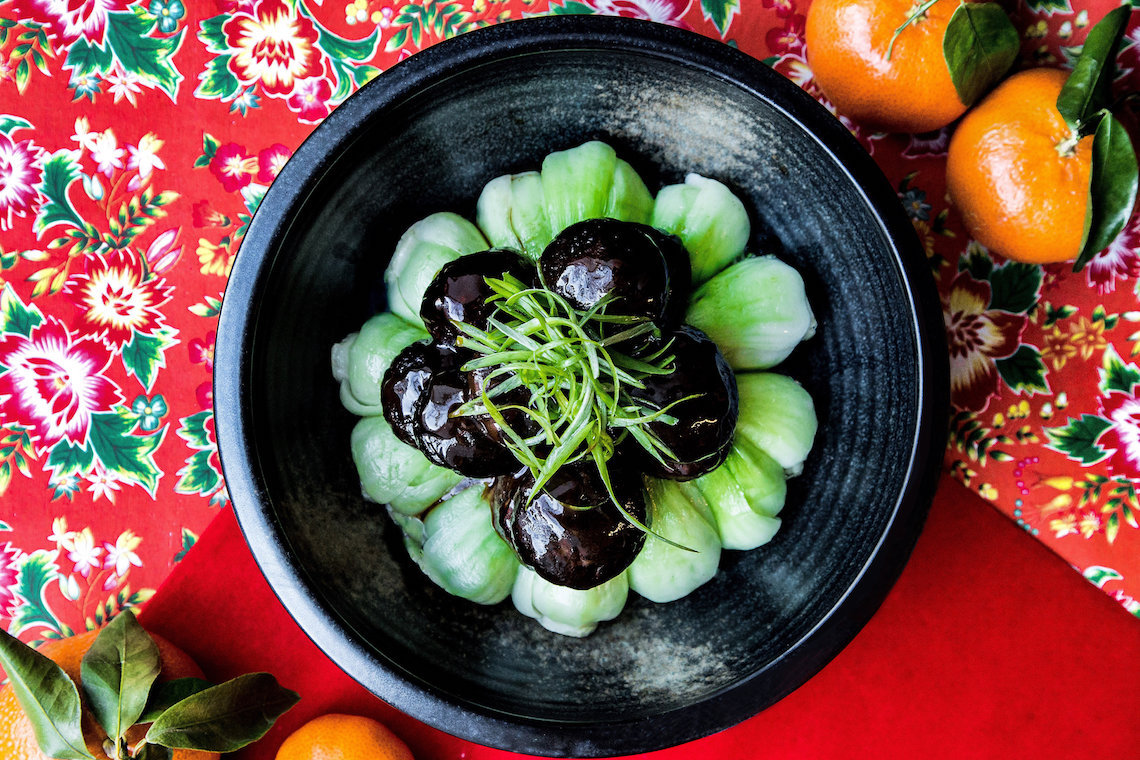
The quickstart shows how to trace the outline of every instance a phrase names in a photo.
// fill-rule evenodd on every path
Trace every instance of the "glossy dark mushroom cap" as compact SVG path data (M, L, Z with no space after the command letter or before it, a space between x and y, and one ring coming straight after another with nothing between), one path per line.
M438 347L426 341L421 341L405 347L390 364L383 377L381 385L381 402L384 415L399 439L412 446L416 445L413 423L417 414L417 408L423 392L433 373L447 364L454 362L454 356L445 356Z
M492 499L499 531L513 548L521 561L535 570L540 577L557 585L578 589L592 588L617 576L631 564L644 544L645 532L629 521L612 501L592 461L562 467L540 493L531 498L535 481L529 472L497 478L492 489ZM629 468L611 471L611 482L622 507L640 522L645 520L646 509L639 475Z
M459 321L480 329L486 329L488 319L495 310L495 305L486 301L493 293L486 283L486 277L501 278L505 272L528 284L535 279L535 266L514 251L509 249L493 249L465 255L444 265L426 289L421 306L420 315L433 338L439 343L454 343L458 330L453 322Z
M502 432L488 414L457 415L457 410L464 404L481 396L480 381L475 373L454 369L448 369L434 373L424 389L413 428L417 447L434 463L454 470L468 477L481 478L512 472L518 468L518 461L506 445Z
M672 340L668 353L674 356L674 372L663 376L650 376L644 379L645 389L631 389L631 396L660 409L680 399L693 396L670 407L667 413L678 420L673 425L656 420L647 426L676 456L677 461L659 462L636 444L630 450L636 450L646 474L676 480L689 480L711 471L722 463L730 451L738 415L738 395L734 373L714 342L702 332L689 326L683 326L670 336Z
M576 309L588 310L608 294L616 298L606 309L606 314L646 317L661 326L673 326L678 320L688 298L691 282L691 272L688 255L679 239L643 224L601 218L583 221L567 227L547 247L540 258L539 267L544 285L566 298Z

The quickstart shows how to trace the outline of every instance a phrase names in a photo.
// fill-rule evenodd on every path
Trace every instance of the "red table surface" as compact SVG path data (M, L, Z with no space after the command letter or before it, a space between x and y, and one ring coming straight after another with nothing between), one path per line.
M812 77L803 31L809 0L362 0L141 0L0 0L0 624L31 642L100 625L125 606L141 606L153 625L188 596L206 621L229 620L249 641L200 651L222 673L266 636L254 611L267 602L256 588L177 585L191 566L208 578L249 560L227 544L228 498L217 457L210 380L220 298L248 220L283 162L324 116L364 83L424 47L472 27L537 13L619 13L687 27L763 59L828 106ZM1084 730L1102 739L1135 738L1119 676L1135 669L1135 623L1117 610L1091 612L1103 603L1140 616L1140 413L1140 307L1140 216L1079 275L1066 265L1026 266L1005 261L971 241L944 190L945 153L952 127L932 135L883 135L846 123L894 185L924 247L942 299L952 358L953 413L941 501L921 546L970 547L921 588L900 584L875 622L838 661L862 665L862 677L824 674L756 721L768 731L777 717L813 742L888 742L878 748L910 746L887 740L892 723L916 737L924 725L963 756L1014 743L1063 734L1075 749ZM1089 28L1115 1L1023 0L1008 6L1023 42L1021 66L1068 66ZM38 402L29 379L45 361L71 367L74 405ZM1133 14L1118 61L1118 92L1140 90L1140 14ZM251 42L273 28L290 30L289 73L271 76ZM911 677L901 699L868 690L883 672ZM734 736L757 738L751 728L707 740L732 755ZM1138 100L1129 99L1117 114L1135 135ZM810 717L787 706L827 689ZM186 553L214 521L215 547ZM1001 325L1002 341L974 342L982 328ZM960 740L953 735L939 709L959 711ZM913 657L900 657L876 635L913 647ZM1000 585L1009 599L986 596L971 584ZM101 300L121 307L122 320L99 308ZM997 554L985 550L998 534L1008 541ZM948 659L960 639L963 657Z
M767 758L772 760L814 758L1049 758L1105 760L1135 757L1140 725L1130 713L1136 697L1135 664L1140 656L1140 626L1111 600L1086 583L1065 564L977 498L947 479L940 487L927 524L908 564L876 615L847 648L805 685L755 718L712 736L642 758ZM283 737L308 718L333 710L380 718L410 745L418 760L488 760L520 756L463 742L402 715L366 692L327 659L288 616L258 571L231 513L221 514L140 615L144 625L181 645L211 668L210 676L220 679L265 668L301 694L301 700L262 741L240 752L240 760L270 760Z

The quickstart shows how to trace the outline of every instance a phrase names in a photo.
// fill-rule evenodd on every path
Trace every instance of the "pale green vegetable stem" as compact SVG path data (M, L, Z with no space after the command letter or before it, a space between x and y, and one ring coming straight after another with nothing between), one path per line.
M693 293L685 321L706 333L718 346L728 362L736 370L766 369L784 361L801 341L815 333L815 319L806 295L803 279L796 270L773 256L744 258L708 280Z

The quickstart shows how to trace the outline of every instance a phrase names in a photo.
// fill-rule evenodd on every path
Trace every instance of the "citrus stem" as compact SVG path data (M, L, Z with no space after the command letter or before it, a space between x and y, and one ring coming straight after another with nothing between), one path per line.
M1072 129L1066 138L1056 145L1056 150L1061 157L1068 158L1074 155L1078 144L1082 137L1078 129Z
M924 0L926 1L915 5L904 23L895 29L888 46L886 60L890 61L895 43L902 32L908 27L916 23L926 16L926 12L939 0Z

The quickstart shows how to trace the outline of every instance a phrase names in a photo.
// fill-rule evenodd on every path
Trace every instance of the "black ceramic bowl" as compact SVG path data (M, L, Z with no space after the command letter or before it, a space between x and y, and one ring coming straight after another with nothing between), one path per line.
M945 441L948 377L939 303L925 260L896 196L868 156L832 116L778 73L729 47L673 28L617 18L559 17L510 22L441 43L394 67L340 106L302 145L265 196L238 255L225 296L216 361L217 428L225 476L241 526L270 584L307 634L344 670L393 706L440 729L482 744L539 755L604 756L654 750L722 730L762 710L805 682L845 646L875 611L908 558L932 495ZM728 552L715 579L681 601L657 606L633 595L621 617L582 640L557 636L504 604L487 608L453 598L431 584L406 557L396 532L380 508L363 500L347 445L354 419L341 408L329 365L330 347L385 304L378 283L397 238L409 224L434 211L453 210L471 217L482 184L501 174L535 168L546 153L595 138L609 141L655 189L692 171L718 178L738 193L754 216L754 250L774 250L804 274L820 329L781 369L802 381L815 398L821 425L806 470L791 481L783 528L772 543L750 553Z

